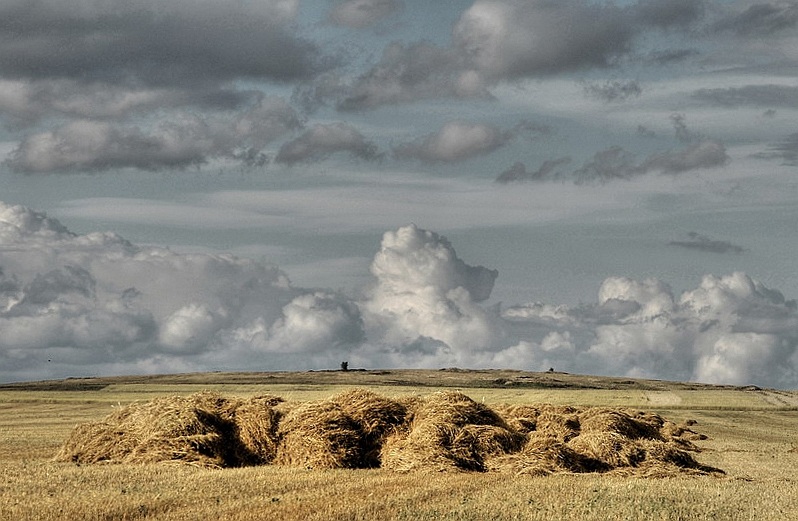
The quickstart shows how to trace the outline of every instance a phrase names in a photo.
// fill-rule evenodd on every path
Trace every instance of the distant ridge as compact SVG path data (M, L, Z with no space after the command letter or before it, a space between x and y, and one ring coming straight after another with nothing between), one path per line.
M436 370L400 369L378 370L351 369L347 371L335 370L268 372L218 372L73 378L0 384L0 390L93 391L102 389L110 385L139 384L197 385L244 384L320 385L395 386L473 388L529 388L619 390L706 390L710 389L727 390L761 390L755 386L735 386L620 377L581 375L553 371L545 372L531 372L511 370L446 368Z

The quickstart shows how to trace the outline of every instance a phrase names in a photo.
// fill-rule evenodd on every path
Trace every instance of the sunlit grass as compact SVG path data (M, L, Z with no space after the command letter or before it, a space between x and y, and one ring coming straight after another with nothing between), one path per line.
M476 400L488 403L550 403L594 406L631 407L656 411L675 421L696 420L695 430L709 436L696 458L702 463L726 470L726 477L685 477L661 479L624 478L597 474L536 477L492 474L403 474L380 470L311 471L273 466L210 470L175 464L78 466L51 460L75 424L102 419L117 406L170 394L190 394L200 390L212 390L231 395L278 394L290 400L316 400L361 385L357 382L238 384L202 383L195 374L190 381L168 384L129 383L87 391L0 391L0 520L97 520L130 519L187 520L203 519L226 520L273 519L277 520L378 519L434 520L698 520L792 519L798 511L798 412L789 405L798 393L770 396L767 391L725 390L547 389L471 386L456 387ZM424 386L395 385L369 386L384 395L428 394L437 390L426 381Z

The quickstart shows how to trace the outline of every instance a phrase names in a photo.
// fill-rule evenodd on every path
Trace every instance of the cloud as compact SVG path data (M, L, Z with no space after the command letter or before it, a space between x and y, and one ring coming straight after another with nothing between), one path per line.
M798 384L798 303L743 273L705 276L697 287L676 295L662 280L609 277L601 285L595 302L571 307L537 302L505 308L481 306L489 298L499 272L463 262L445 236L410 225L386 232L371 265L372 282L356 300L328 290L294 288L279 268L229 255L179 254L164 248L137 246L112 233L74 234L57 221L29 208L0 204L0 381L99 374L250 369L278 370L337 366L344 360L361 367L509 367L532 370L556 369L575 372L792 388Z
M690 249L715 253L743 253L745 249L728 241L722 241L714 240L704 235L694 232L688 232L689 241L672 241L668 244Z
M316 92L315 99L323 99L324 94L337 96L337 109L344 111L367 110L384 105L414 102L420 100L450 97L457 98L490 98L487 87L479 73L468 67L464 56L454 49L441 47L425 42L407 44L396 42L386 47L379 62L350 85L344 85L332 90L326 89Z
M72 79L16 80L0 80L0 112L8 116L7 125L11 127L28 127L50 118L68 118L102 120L111 120L129 117L138 114L146 114L164 107L175 109L189 106L209 110L231 110L240 108L257 101L258 95L251 91L240 91L215 85L197 85L190 88L176 87L138 87L96 82L88 83Z
M770 145L765 152L758 153L755 157L766 159L778 159L782 160L784 164L791 165L798 165L798 133L794 133L786 137L782 142Z
M497 127L483 124L456 121L448 123L438 131L414 142L402 144L394 148L394 154L399 158L415 158L425 162L456 162L472 157L489 153L503 146L512 138L512 134L503 131Z
M348 152L353 156L360 159L371 161L377 160L382 157L376 145L366 140L364 136L353 126L347 123L340 122L328 124L317 124L311 127L298 137L281 145L275 160L279 163L291 164L318 161L338 152Z
M399 0L341 0L331 10L328 15L328 20L332 23L336 25L357 29L368 27L373 25L383 19L392 15L397 12L403 7L403 3Z
M490 98L490 88L498 83L612 66L634 53L640 35L649 30L677 31L689 26L703 16L703 3L680 0L641 2L625 7L610 3L594 3L581 0L550 1L546 0L477 0L460 17L454 26L449 45L436 45L426 42L407 43L395 42L386 47L379 62L349 85L339 85L331 91L328 81L311 98L320 102L323 92L334 100L339 110L368 110L384 105L439 98Z
M371 266L371 272L376 278L376 284L364 306L366 323L370 329L385 330L379 334L389 345L402 346L427 344L432 349L475 351L492 345L500 333L497 321L475 303L488 299L499 272L479 266L469 266L457 256L451 244L438 234L410 225L384 234L380 248Z
M692 170L719 167L728 163L729 157L723 144L714 140L703 140L681 148L653 154L646 159L640 167L643 172L658 171L662 173L677 174Z
M453 31L454 45L465 54L481 73L491 78L515 78L569 71L592 66L602 67L629 51L635 31L621 8L611 4L592 4L570 0L555 3L537 0L531 2L478 0L461 17Z
M749 37L753 36L762 37L768 37L783 31L789 30L798 26L798 3L790 0L766 3L755 3L742 12L730 14L715 24L714 29L721 32L731 32L741 36Z
M300 123L295 111L279 98L263 98L244 111L223 117L204 117L188 113L178 114L160 121L151 129L142 129L136 126L86 119L76 120L54 129L31 134L21 141L7 159L7 164L16 171L30 173L69 171L99 171L123 168L134 168L146 170L158 170L168 168L182 168L203 164L213 159L228 159L250 164L264 164L268 159L260 152L266 144L298 127Z
M723 144L713 140L701 140L682 147L652 154L645 158L642 162L638 162L634 154L619 146L614 146L598 152L580 167L570 172L566 172L561 168L570 162L570 158L545 161L537 171L529 172L523 163L517 163L496 178L496 182L503 184L522 181L554 181L571 180L577 184L606 183L619 180L629 180L636 177L656 172L663 174L679 174L693 170L719 167L728 163L729 159Z
M188 82L227 81L237 78L257 78L284 81L311 77L321 66L321 53L315 45L294 35L290 29L298 10L298 0L271 0L225 4L209 0L196 2L177 0L166 3L146 0L134 4L118 0L104 0L89 4L75 0L43 0L35 3L13 0L0 5L0 19L15 21L0 27L0 46L5 50L0 57L0 68L7 79L59 79L68 78L124 84L143 83L150 86L184 84Z
M798 87L783 85L765 84L767 85L748 85L741 87L718 88L708 89L699 89L692 94L694 98L727 107L748 106L794 107L798 106Z
M571 163L571 157L558 158L560 159L546 161L535 171L527 171L525 163L517 162L511 167L496 178L497 183L505 184L518 181L536 181L562 179L566 173L559 168Z
M583 86L585 94L589 97L606 102L622 102L634 97L639 97L642 93L642 88L637 80L622 81L618 80L608 80L603 83L593 82L585 82Z
M697 381L743 385L750 384L792 387L798 378L798 335L791 329L798 320L795 301L786 301L780 293L740 272L722 277L706 275L697 289L686 291L676 299L668 286L655 279L639 281L622 277L611 277L602 284L597 303L571 308L532 304L504 310L503 317L514 322L516 330L539 331L538 338L543 338L547 329L568 332L573 349L562 356L555 356L544 350L542 341L530 338L524 341L529 355L537 362L541 371L548 364L567 370Z

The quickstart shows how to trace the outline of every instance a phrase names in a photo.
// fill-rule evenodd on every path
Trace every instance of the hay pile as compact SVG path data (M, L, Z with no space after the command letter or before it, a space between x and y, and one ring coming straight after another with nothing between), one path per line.
M653 413L616 409L542 405L505 405L492 408L476 402L460 392L446 391L419 398L390 399L358 388L321 401L292 404L270 395L247 399L227 398L210 392L162 398L121 408L100 422L78 425L55 459L80 463L116 462L121 463L181 462L210 467L232 467L271 464L314 469L343 468L380 468L403 472L498 472L539 475L561 472L598 472L640 476L719 473L723 471L700 465L691 454L699 450L693 442L706 438L688 428L693 424L676 425Z
M236 467L270 463L276 455L276 430L281 414L274 408L284 400L274 396L261 396L248 399L230 399L211 392L203 392L186 397L180 396L164 397L145 403L134 403L114 412L100 422L78 425L61 449L55 460L86 464L103 462L124 463L148 463L164 461L175 461L210 467Z

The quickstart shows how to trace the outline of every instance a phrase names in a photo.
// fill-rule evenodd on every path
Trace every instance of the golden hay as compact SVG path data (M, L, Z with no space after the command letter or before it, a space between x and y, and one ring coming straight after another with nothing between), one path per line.
M429 425L416 428L408 433L402 432L397 432L387 437L381 447L380 456L381 468L399 472L415 471L428 473L433 472L462 471L475 466L476 462L462 461L463 454L456 455L450 450L451 440L455 437L454 429L443 426L437 426Z
M277 452L277 428L282 414L273 407L283 401L279 398L267 396L265 397L256 397L240 404L235 410L235 424L237 431L237 438L239 442L237 448L237 458L242 465L258 465L270 463L275 457Z
M487 469L494 472L511 473L521 475L527 475L542 476L557 472L584 472L593 470L586 467L582 457L567 445L563 443L556 437L532 434L519 452L509 454L488 459L487 464Z
M425 397L386 398L366 389L353 389L318 402L289 403L276 396L265 395L248 399L228 398L209 392L161 398L120 408L100 422L78 425L55 458L80 463L116 462L121 463L180 462L209 467L227 467L274 464L317 469L332 468L381 468L404 472L449 472L486 471L538 475L567 472L572 473L599 472L625 476L655 477L682 474L709 474L723 472L699 464L690 453L699 451L692 441L706 438L690 429L692 421L678 425L652 413L619 409L541 405L500 405L493 409L457 391L438 392Z
M161 397L147 403L134 403L115 411L102 421L77 427L55 458L60 461L72 461L78 463L92 463L102 461L121 463L148 463L160 461L177 461L210 467L231 467L267 461L269 439L262 437L271 427L267 425L270 417L262 412L270 407L273 398L246 401L225 398L215 393L203 392L185 397L181 396ZM261 409L255 419L248 410ZM240 407L240 424L236 423L237 412Z
M436 471L453 470L485 471L485 458L494 454L518 450L525 439L523 435L513 431L497 413L483 404L479 404L460 392L447 391L433 394L417 405L408 428L397 432L386 440L380 455L381 464L383 468L401 471L418 470Z
M546 404L540 407L540 412L537 419L535 432L539 435L545 437L553 437L564 443L573 438L579 434L580 425L579 414L580 410L576 408L568 406L557 406Z
M277 431L278 443L275 464L316 469L343 468L359 468L363 466L363 449L361 444L364 434L359 424L336 403L328 401L306 403L288 412L280 423Z
M646 458L646 451L635 441L617 432L611 431L592 431L583 433L569 441L567 445L585 458L592 461L596 470L608 470L619 467L636 466Z
M616 410L600 408L590 408L579 414L580 433L602 432L615 433L630 439L662 439L660 432L663 422L659 416L654 414L644 415L637 413L632 413L622 410Z

